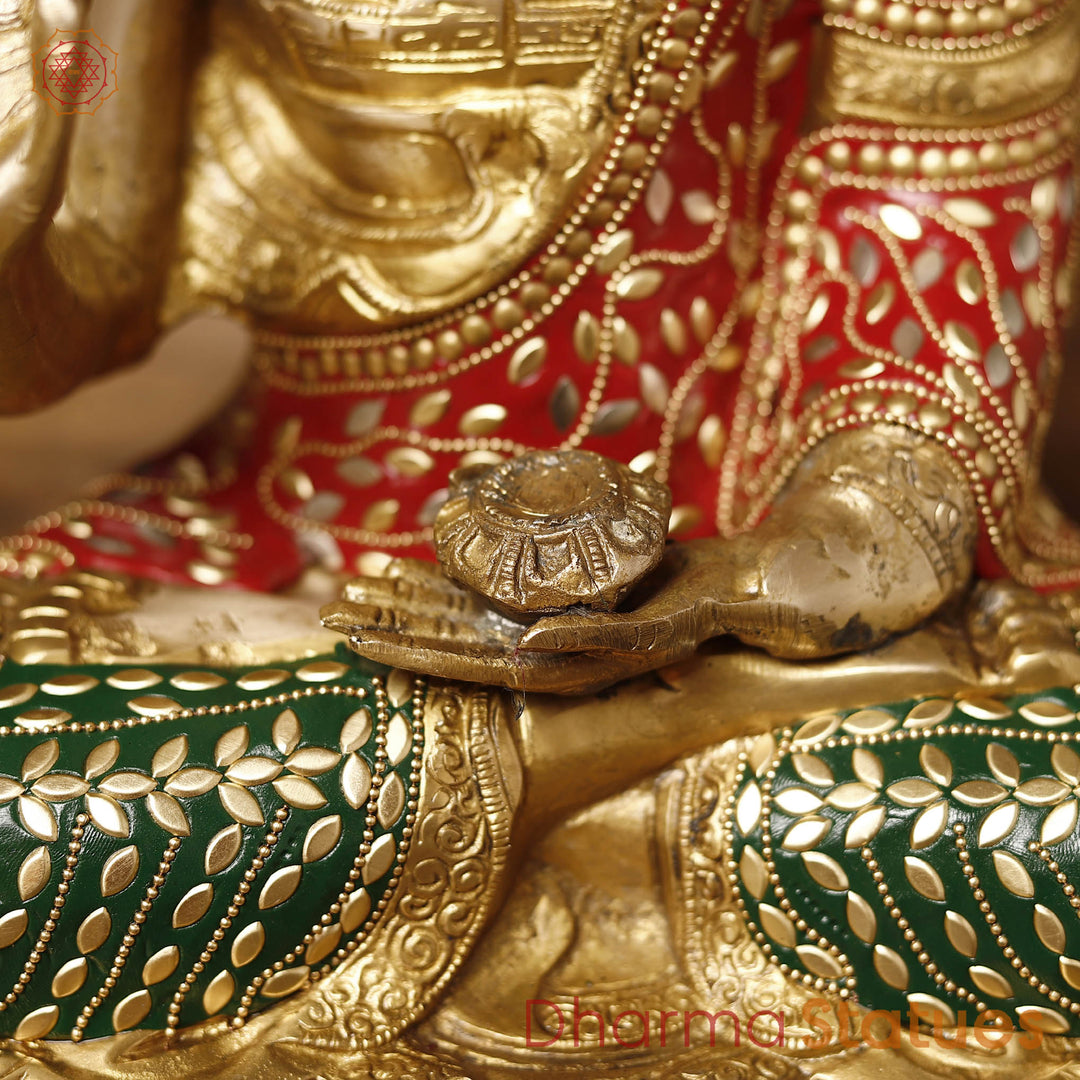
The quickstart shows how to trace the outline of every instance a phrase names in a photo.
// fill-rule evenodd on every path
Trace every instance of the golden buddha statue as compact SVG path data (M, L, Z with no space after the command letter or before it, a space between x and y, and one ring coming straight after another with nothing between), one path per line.
M1066 1072L1080 1028L1075 851L1080 765L1076 750L1080 536L1040 489L1038 471L1074 290L1078 3L827 0L219 0L214 4L0 0L0 271L0 408L22 412L143 354L162 330L199 311L239 315L255 332L252 377L241 396L183 448L130 474L114 475L0 543L0 828L7 883L0 895L3 1067L24 1076L503 1077L540 1069L553 1076L845 1076ZM55 107L41 50L89 25L120 57L117 89L90 114Z

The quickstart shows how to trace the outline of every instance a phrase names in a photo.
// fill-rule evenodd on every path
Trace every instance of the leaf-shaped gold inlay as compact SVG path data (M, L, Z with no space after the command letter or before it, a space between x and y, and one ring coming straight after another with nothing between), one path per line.
M119 838L127 838L130 834L130 823L126 813L117 801L108 795L91 792L86 795L86 805L92 823L105 834Z
M1070 788L1057 779L1050 777L1037 777L1020 784L1015 791L1015 798L1026 805L1033 806L1045 806L1057 804L1070 793Z
M828 738L840 728L842 720L835 713L822 716L814 717L804 723L798 728L792 741L792 747L807 746L820 742Z
M313 781L302 776L291 775L280 777L272 782L275 790L285 803L296 808L308 810L318 809L326 805L327 800L320 789Z
M896 727L898 722L896 717L884 710L876 709L863 709L852 714L842 722L843 729L852 735L869 735L882 734Z
M62 965L54 975L51 986L52 995L57 998L67 997L77 992L83 985L87 977L89 969L88 963L84 956L70 960Z
M920 765L928 778L936 784L946 787L951 784L953 773L952 763L948 755L938 747L930 743L925 743L920 751L919 758Z
M336 923L321 930L307 947L304 958L308 965L315 965L320 963L336 949L342 937L342 927Z
M180 803L170 795L159 791L153 791L146 796L146 806L152 818L158 826L173 835L182 837L190 835L190 823Z
M1072 786L1080 785L1080 756L1071 747L1058 743L1054 747L1051 753L1051 765L1059 777L1066 783Z
M922 227L914 213L904 206L889 203L882 205L879 210L879 215L886 228L897 237L902 240L913 241L920 239L922 235Z
M841 784L828 793L825 798L825 802L832 807L842 810L849 811L861 809L874 801L878 794L877 790L861 782L856 781Z
M235 980L230 970L223 970L216 975L207 986L202 996L202 1005L207 1016L213 1016L226 1006L235 992Z
M973 984L983 993L996 998L1007 998L1012 997L1012 989L1007 979L999 972L983 965L972 965L969 969L969 976Z
M805 968L814 975L829 979L839 978L843 972L840 962L833 956L818 946L804 944L795 947L795 951L799 959Z
M130 845L115 852L107 858L102 868L100 879L102 897L108 897L123 891L134 881L139 869L140 860L137 846Z
M654 267L640 267L625 273L614 287L615 296L622 300L635 301L650 298L663 284L664 277L662 271Z
M990 207L981 201L966 197L949 198L943 202L943 207L954 219L962 224L976 228L988 227L996 223L996 216Z
M904 867L905 875L911 885L919 894L928 899L940 901L945 899L945 891L943 883L935 868L925 860L916 856L904 856Z
M1019 708L1020 714L1026 719L1042 727L1056 727L1075 719L1076 714L1061 703L1051 700L1040 700L1026 703Z
M303 776L319 776L336 766L341 758L341 754L326 748L315 746L309 746L296 751L289 756L285 763L285 767L296 774Z
M1000 720L1008 718L1011 714L1011 710L1001 702L991 698L962 698L957 701L957 707L964 713L974 719L983 720Z
M241 824L254 825L261 825L266 822L259 802L251 792L240 785L229 783L221 783L218 788L218 794L223 807L229 815Z
M1064 956L1059 956L1059 968L1063 977L1068 984L1075 989L1080 989L1080 961Z
M298 865L291 865L277 870L268 878L259 895L258 905L261 910L265 910L278 906L291 898L299 886L302 875L302 868Z
M401 669L393 669L389 674L386 681L386 691L391 704L395 707L401 707L407 704L412 698L416 678L410 673Z
M89 789L89 783L77 776L61 773L49 773L37 780L31 787L31 792L36 796L48 802L63 802L84 795Z
M852 754L852 768L859 781L874 789L880 788L884 781L884 769L879 757L872 751L860 747L855 749Z
M1060 918L1050 909L1039 902L1034 908L1033 915L1033 923L1036 934L1044 946L1051 951L1060 954L1064 952L1066 947L1066 933Z
M920 1022L926 1025L936 1025L941 1028L951 1028L956 1026L956 1019L954 1011L943 1001L931 995L920 993L911 993L906 996L913 1015L917 1015Z
M231 765L244 754L249 744L249 731L246 725L239 725L230 729L221 735L215 745L214 758L216 767L223 768Z
M1078 814L1078 804L1076 799L1070 799L1057 806L1048 813L1040 828L1040 840L1042 844L1047 846L1056 844L1074 835L1076 829Z
M949 803L943 799L935 802L921 811L914 820L911 828L910 839L911 847L916 850L924 848L935 842L943 833L948 822L949 810Z
M22 862L17 873L17 882L20 898L25 902L38 895L46 886L51 875L52 863L48 848L42 845L31 852Z
M20 821L23 827L36 838L48 842L54 842L58 836L58 822L51 808L42 800L30 795L21 795L18 800L18 812Z
M394 862L396 853L395 839L392 834L384 834L375 840L362 871L362 879L365 884L369 884L381 877L390 869Z
M35 1010L24 1016L15 1029L14 1038L21 1041L29 1041L46 1037L53 1030L59 1018L59 1008L54 1003Z
M450 391L444 388L427 394L417 400L410 409L409 419L412 426L419 427L426 427L438 422L445 414L451 403L452 398Z
M260 755L254 755L241 758L228 767L225 775L229 781L246 786L257 786L269 782L278 776L283 768L282 763L270 758Z
M54 738L35 746L24 758L21 770L21 778L24 783L28 783L42 776L51 769L58 759L60 750L58 741Z
M966 782L953 789L952 794L954 798L968 806L977 807L992 806L1004 799L1008 795L1008 790L991 781L983 780L976 780Z
M1067 1017L1052 1009L1034 1005L1019 1005L1015 1010L1021 1021L1022 1026L1028 1030L1040 1031L1046 1034L1057 1035L1063 1035L1069 1031L1070 1023Z
M760 789L756 783L752 782L744 788L737 800L735 806L735 818L737 826L744 836L753 832L758 826L762 809L762 801Z
M9 912L0 918L0 949L6 948L20 939L27 929L28 923L28 913L23 907Z
M886 795L893 801L904 807L916 807L926 805L940 797L941 792L935 785L917 778L913 778L895 782L886 789Z
M379 823L385 828L391 828L396 822L405 808L406 796L404 785L401 778L394 772L388 776L381 789L377 803L377 814Z
M752 847L747 845L740 856L739 871L744 888L756 899L760 900L765 894L768 883L768 870L762 856Z
M836 891L842 891L849 888L848 876L839 862L822 852L811 851L802 853L802 860L809 875L816 883L826 889Z
M362 707L350 715L343 724L340 735L340 747L342 754L351 754L365 744L370 737L372 730L372 722L370 710L366 707Z
M797 787L791 787L785 789L774 796L774 805L787 814L793 816L799 816L816 811L824 805L823 801L815 794L806 789Z
M192 925L204 917L209 909L214 897L214 886L208 882L203 882L193 887L184 895L176 906L172 914L172 926L179 929Z
M314 683L325 683L343 677L349 670L347 665L336 661L328 660L317 660L304 665L296 671L296 678L303 682Z
M1014 895L1024 898L1034 898L1034 888L1031 878L1023 864L1013 855L1005 851L995 850L992 854L996 873L1003 886Z
M265 944L266 937L265 930L261 922L256 921L245 927L237 936L233 942L230 952L230 958L233 966L240 968L250 963L259 955Z
M817 786L824 786L831 785L835 782L832 770L824 760L814 755L806 753L794 753L791 758L792 764L799 777L808 783Z
M872 326L880 322L887 314L895 300L896 292L895 287L891 281L886 280L878 284L871 292L866 301L864 315L867 323Z
M249 672L239 677L236 684L241 690L254 691L268 689L289 679L291 674L288 670L267 668Z
M151 773L156 778L168 776L175 772L183 764L188 752L188 740L186 735L180 735L166 741L154 753L151 763Z
M76 934L76 945L81 953L88 954L99 948L107 941L112 929L112 921L110 912L102 905L90 913L81 923Z
M1011 834L1018 819L1019 811L1019 804L1014 801L1010 800L999 805L989 812L981 821L978 833L978 846L983 847L994 847Z
M389 764L395 766L402 761L411 748L412 738L411 729L404 716L398 714L393 717L388 726L385 747Z
M900 990L906 990L909 982L909 972L906 964L903 959L896 951L878 943L874 948L873 959L875 969L883 981L894 988Z
M144 695L129 700L127 704L130 709L138 715L150 717L163 717L179 711L183 708L176 700L160 694Z
M770 904L760 904L758 910L758 921L762 929L772 940L785 947L794 948L797 939L794 925L780 909Z
M0 777L0 805L8 802L24 793L24 785L8 777Z
M150 986L162 982L173 974L179 964L180 956L179 948L175 945L168 945L155 952L145 963L142 970L142 980L145 986Z
M164 786L164 790L169 794L177 797L192 798L205 794L219 784L222 778L216 771L200 767L193 767L180 770L170 776Z
M545 339L538 337L525 340L514 352L507 365L506 378L513 385L519 385L541 369L547 357L547 343ZM587 355L588 342L583 335L588 332L579 330L581 316L575 326L573 344L581 359L589 360L595 357L595 350L591 356Z
M877 805L867 807L856 814L849 825L845 835L845 848L849 849L864 846L874 839L885 820L886 812L884 807Z
M84 765L84 775L87 780L92 780L108 771L115 763L119 756L120 750L119 741L115 738L110 738L92 749L87 755Z
M634 243L634 232L629 229L621 229L609 235L598 245L595 266L598 273L606 275L611 273L632 251Z
M341 924L344 932L351 935L364 923L371 911L371 900L369 895L365 890L361 889L353 893L342 909L341 916Z
M305 836L302 851L302 861L306 864L320 860L331 852L337 844L342 832L342 820L340 815L334 814L321 818L310 826Z
M747 764L756 776L761 776L766 770L776 751L776 744L771 733L762 733L753 743L747 755Z
M261 989L262 996L273 999L277 999L290 995L303 987L308 981L310 970L306 965L280 971L271 976L263 985Z
M178 689L189 692L199 692L219 688L225 685L227 681L224 677L217 673L205 671L189 671L178 674L170 679L171 685Z
M855 892L848 892L846 911L847 918L853 932L863 941L869 944L876 940L877 920L873 909L863 896Z
M943 333L947 346L954 355L962 359L971 361L980 359L982 355L982 347L971 328L965 324L955 320L945 321Z
M149 991L143 989L127 996L118 1003L112 1012L112 1019L114 1030L120 1032L129 1030L139 1025L149 1013L152 1005L152 999Z
M207 875L214 875L221 872L229 866L239 853L242 843L242 831L239 824L234 823L221 829L212 837L207 846L204 859L204 868Z
M99 781L97 786L99 791L120 800L134 800L144 797L151 791L156 790L157 784L155 780L142 773L130 770L126 770L113 773Z
M292 754L298 745L302 736L302 728L299 718L293 709L289 708L284 710L276 717L272 726L272 739L277 750L284 755Z
M960 954L971 959L975 956L978 946L978 939L975 931L970 922L962 915L952 910L947 910L944 917L944 928L949 941Z

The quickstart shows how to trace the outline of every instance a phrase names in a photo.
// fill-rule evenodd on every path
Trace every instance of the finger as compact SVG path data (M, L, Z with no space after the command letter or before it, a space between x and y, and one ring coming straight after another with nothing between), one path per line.
M591 654L532 654L497 653L487 650L446 652L444 642L413 641L404 645L399 637L376 635L350 640L350 647L361 656L374 661L427 675L535 693L576 694L598 691L643 669L645 665L639 657L626 656L602 658Z
M410 639L424 639L434 642L442 641L445 648L457 648L464 644L486 645L490 648L511 652L516 644L516 635L501 632L498 624L467 618L455 618L453 613L441 611L436 604L418 610L387 604L338 603L323 611L323 624L350 637L378 634L398 637L405 643Z
M416 607L437 606L445 610L461 612L477 607L476 598L443 576L410 576L355 579L346 584L343 593L346 600L358 603L379 604Z
M643 620L634 614L585 616L580 615L556 616L540 621L522 635L519 644L520 649L566 652L669 653L679 639L688 637L685 631L685 620L674 615ZM697 646L695 640L689 647Z
M521 678L512 659L508 656L472 655L467 652L449 653L440 645L430 649L416 642L404 646L400 639L370 636L363 639L350 639L350 648L359 655L371 660L426 675L501 686L520 688Z

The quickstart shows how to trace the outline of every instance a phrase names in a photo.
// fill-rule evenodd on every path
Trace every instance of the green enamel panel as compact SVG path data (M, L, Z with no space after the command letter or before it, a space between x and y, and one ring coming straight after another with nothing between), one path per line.
M134 691L108 685L117 667L24 667L8 662L0 670L0 688L20 683L45 684L58 675L90 675L100 681L94 688L75 695L37 695L0 711L0 837L0 941L16 932L26 911L26 930L0 948L1 1035L13 1035L22 1017L54 1002L60 1010L51 1038L68 1038L82 1016L86 1038L114 1033L114 1011L122 1001L139 1028L164 1029L175 994L193 976L175 1019L181 1027L207 1019L204 995L216 976L227 970L232 984L216 983L212 1013L256 1012L311 972L336 963L360 942L392 892L411 831L410 782L416 779L422 736L410 691L395 705L382 693L388 670L340 649L332 656L272 665L287 675L270 688L243 690L236 681L259 668L197 668L226 678L216 689L182 690L170 682L192 668L143 665L163 677L159 685ZM90 814L57 922L22 993L13 992L58 896L78 816ZM53 995L54 976L83 956L78 929L101 906L110 911L111 929L85 953L86 978L63 996ZM64 731L19 731L10 718L44 707L65 709L72 717ZM129 701L150 694L166 695L191 714L149 719L134 713ZM142 976L148 959L173 945L179 957L158 959L148 986ZM258 949L241 947L261 936L250 930L234 957L234 942L258 920L266 942ZM356 898L361 890L339 939L340 897ZM33 871L47 864L47 883L24 900L19 891L45 878ZM103 896L103 871L112 864L117 891ZM320 952L310 964L304 937L314 935ZM163 858L172 859L163 881L153 884ZM59 991L79 983L77 974L58 979ZM312 662L325 665L316 682L309 675ZM276 966L294 974L269 982Z
M761 744L743 767L733 798L729 824L732 847L731 880L760 943L797 977L826 990L844 988L864 1008L899 1011L906 1025L922 994L973 1022L981 1009L1003 1010L1015 1025L1080 1035L1080 892L1080 758L1079 700L1072 688L1004 699L999 717L983 703L906 702L809 721L770 748Z

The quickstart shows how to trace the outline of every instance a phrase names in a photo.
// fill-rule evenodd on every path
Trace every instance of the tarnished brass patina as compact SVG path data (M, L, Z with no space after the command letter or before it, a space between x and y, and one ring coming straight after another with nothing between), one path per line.
M452 476L450 496L434 524L436 551L446 573L481 593L497 607L518 615L557 612L573 606L613 610L632 586L660 563L672 501L666 487L600 455L579 451L535 452L521 456L492 469L480 468Z

